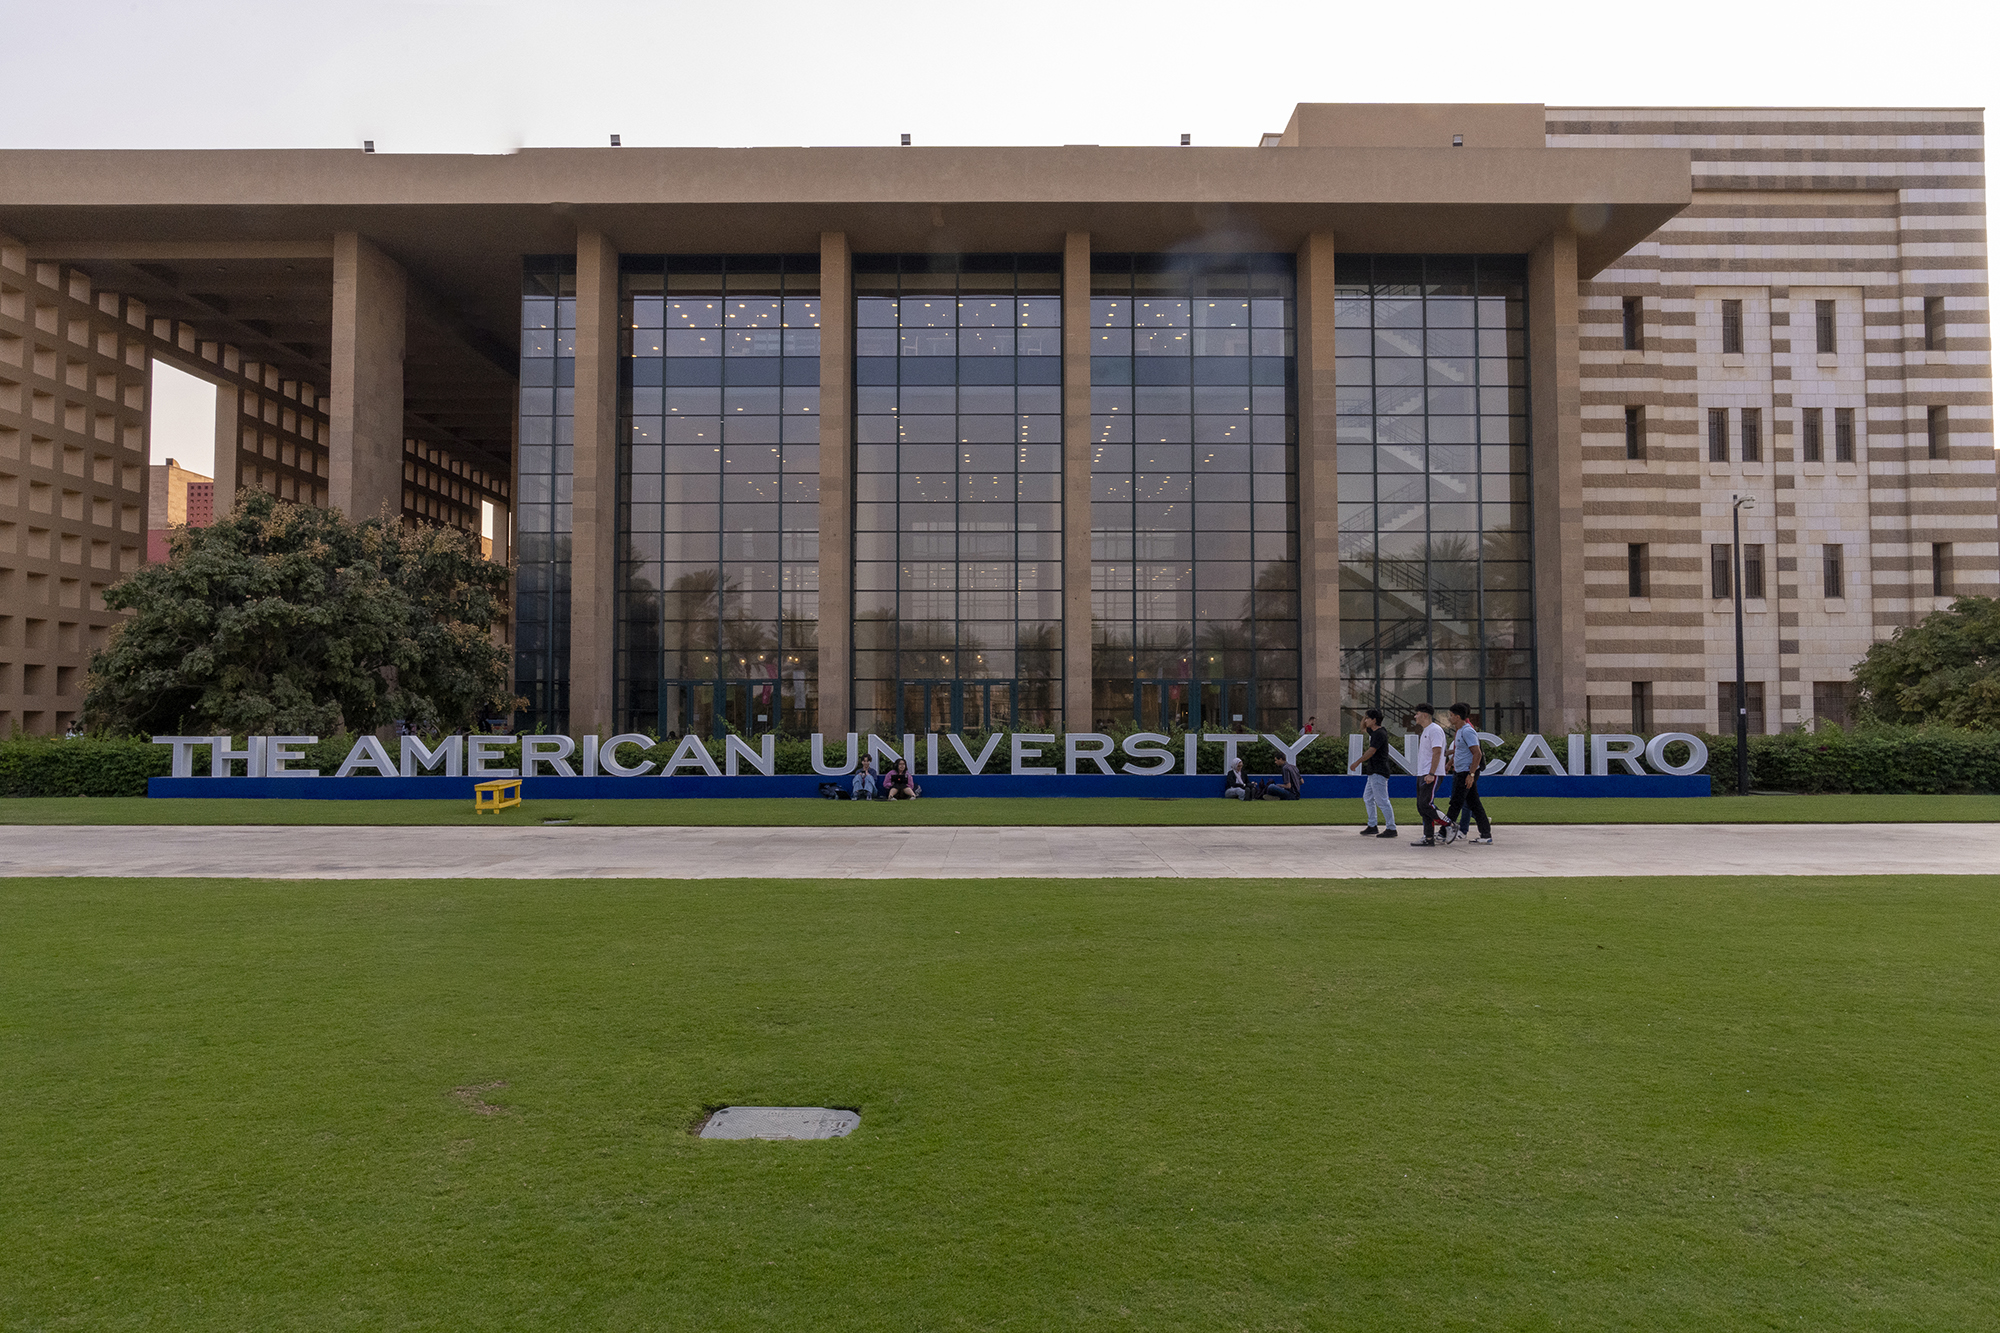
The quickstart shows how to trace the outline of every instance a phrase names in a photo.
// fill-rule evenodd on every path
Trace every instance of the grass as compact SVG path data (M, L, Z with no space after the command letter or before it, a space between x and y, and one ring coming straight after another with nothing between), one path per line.
M1218 799L1050 798L923 800L912 803L851 803L812 799L742 798L707 800L536 800L497 814L475 814L468 802L132 798L0 798L0 824L323 825L540 825L545 819L564 818L583 825L792 826L1161 825L1360 825L1365 818L1360 800L1242 803ZM1780 823L1960 823L2000 821L2000 795L1817 795L1759 794L1744 798L1490 798L1485 804L1498 824ZM1409 827L1419 821L1414 800L1396 801L1398 821Z
M1970 1329L2000 1322L2000 989L1991 984L2000 912L1992 881L1885 877L1843 880L1612 879L1445 884L1050 881L876 883L0 881L0 1327L38 1329L1425 1329ZM862 1127L848 1140L800 1144L701 1142L688 1132L705 1107L724 1103L858 1106Z

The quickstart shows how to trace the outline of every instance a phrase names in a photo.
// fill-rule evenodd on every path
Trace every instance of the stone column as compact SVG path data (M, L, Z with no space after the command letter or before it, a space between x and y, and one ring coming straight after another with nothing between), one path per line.
M1581 464L1579 298L1576 237L1564 229L1544 239L1530 255L1528 270L1528 312L1535 625L1538 678L1538 728L1547 735L1581 730L1586 714L1586 676L1583 485Z
M1063 727L1069 731L1088 731L1094 728L1092 677L1093 618L1092 611L1092 527L1090 323L1091 239L1088 232L1070 232L1065 236L1062 301L1063 391Z
M1301 725L1307 717L1318 717L1320 731L1338 737L1341 732L1339 512L1336 438L1335 317L1335 236L1325 232L1308 235L1297 256L1297 358L1299 439L1297 460L1301 673Z
M851 723L853 568L853 305L850 249L845 233L829 232L821 235L819 518L820 523L817 638L818 731L844 735Z
M571 595L570 697L569 726L572 735L607 734L614 722L615 589L617 552L618 375L620 351L618 253L602 232L580 231L577 246Z
M241 405L239 388L232 384L217 384L214 435L213 477L214 481L213 514L218 520L232 511L237 497L240 467L240 427Z
M385 509L399 520L401 513L404 427L403 372L407 280L401 268L357 232L339 232L334 236L329 472L329 503L355 521L379 516Z

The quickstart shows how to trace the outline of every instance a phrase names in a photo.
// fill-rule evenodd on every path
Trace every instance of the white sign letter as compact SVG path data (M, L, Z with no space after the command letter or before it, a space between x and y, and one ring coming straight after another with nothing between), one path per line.
M1518 776L1528 767L1543 767L1555 776L1569 776L1544 738L1538 734L1531 734L1525 737L1513 758L1504 771L1505 776Z
M1115 774L1108 760L1115 750L1117 744L1112 737L1097 733L1067 733L1064 738L1064 774L1076 775L1078 761L1095 764L1104 775Z
M698 767L707 775L713 777L722 776L718 768L698 736L684 735L671 757L662 768L662 776L674 776L680 767Z
M617 760L616 753L619 746L630 744L648 750L655 742L650 738L640 734L621 734L605 740L599 749L599 762L604 772L617 777L634 777L643 775L654 767L653 761L643 759L635 766L626 766Z
M1204 742L1213 743L1221 742L1224 746L1223 769L1224 774L1234 770L1238 746L1245 737L1232 733L1204 734L1201 738Z
M290 762L305 759L299 747L317 743L319 738L315 736L274 736L267 738L265 777L320 777L319 770L294 770L287 767Z
M502 756L497 752L510 742L508 737L468 736L467 740L466 775L477 778L518 777L517 769L510 768L491 768L489 764L503 762Z
M401 776L408 777L419 776L422 769L436 767L441 760L444 766L443 776L458 777L463 775L464 755L464 737L455 735L443 739L435 751L426 748L419 737L409 736L400 737Z
M1622 764L1630 774L1645 775L1645 770L1638 760L1644 751L1644 739L1637 735L1605 733L1593 735L1591 741L1591 762L1590 775L1595 776L1608 776L1611 762Z
M211 777L233 777L231 762L239 760L245 762L245 776L261 776L264 765L264 751L266 738L262 736L246 736L246 748L239 752L228 748L233 738L229 736L211 737Z
M1011 738L1011 771L1013 775L1053 775L1058 772L1054 767L1025 765L1024 759L1041 757L1041 744L1053 744L1056 738L1051 734L1012 733Z
M970 752L960 736L954 733L947 736L948 741L966 767L969 775L980 775L985 765L991 758L1001 739L998 733L990 735L976 758Z
M540 765L548 764L556 776L575 777L577 773L565 760L575 750L573 738L557 735L526 735L521 737L522 751L522 777L537 777Z
M1174 762L1172 751L1166 748L1171 738L1163 734L1139 732L1125 737L1122 746L1124 752L1136 759L1153 761L1149 768L1130 763L1125 764L1123 771L1126 775L1153 776L1168 774L1172 769Z
M1290 746L1285 745L1276 735L1264 734L1262 738L1280 752L1287 763L1295 763L1299 752L1320 738L1317 733L1309 733L1300 737L1298 741Z
M845 763L838 768L827 766L824 756L824 736L816 732L811 739L811 762L814 772L821 776L840 776L855 771L859 760L859 738L857 733L846 733Z
M337 779L348 777L360 769L371 768L380 776L396 776L396 770L380 740L371 734L359 735L349 753L334 775ZM405 737L404 742L406 747L410 738Z
M1701 772L1708 761L1709 753L1704 741L1692 734L1681 732L1668 732L1656 735L1646 746L1645 753L1647 762L1663 773L1675 776L1688 776ZM1667 746L1677 741L1684 743L1689 747L1689 758L1684 764L1676 766L1667 763L1665 753Z
M192 776L192 753L195 746L212 744L213 737L157 736L151 738L152 743L172 746L171 776L179 778Z
M725 771L728 777L739 776L738 759L747 760L752 767L765 776L773 776L775 772L775 734L767 733L762 737L760 750L752 750L748 744L733 734L725 737Z

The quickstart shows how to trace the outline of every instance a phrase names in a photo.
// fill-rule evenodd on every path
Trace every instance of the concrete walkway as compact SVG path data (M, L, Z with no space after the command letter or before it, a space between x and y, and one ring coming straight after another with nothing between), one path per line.
M1525 826L1500 828L1495 845L1426 849L1359 837L1353 827L1159 827L785 828L0 826L0 876L212 876L302 879L397 878L983 878L987 877L1444 878L1629 874L1736 875L1965 874L2000 876L2000 824L1938 825L1781 825Z

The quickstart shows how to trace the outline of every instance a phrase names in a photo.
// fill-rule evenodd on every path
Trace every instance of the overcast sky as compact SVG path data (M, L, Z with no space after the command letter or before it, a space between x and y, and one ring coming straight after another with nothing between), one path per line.
M1755 0L1594 3L1216 3L1029 0L983 4L723 0L648 4L601 0L409 0L403 3L266 0L98 0L66 5L0 0L0 29L12 37L0 146L66 148L350 147L372 138L381 152L505 152L520 146L603 145L614 131L629 145L890 145L905 131L920 145L1088 143L1246 145L1283 126L1297 101L1511 101L1566 105L1991 105L2000 74L1995 0L1805 4ZM162 432L160 452L206 463L200 389L180 395L189 424Z
M95 0L74 4L0 0L12 56L0 143L22 147L341 147L372 137L381 151L505 151L520 145L598 145L617 131L628 145L891 145L906 131L920 144L1173 143L1185 131L1199 144L1254 144L1261 132L1281 129L1296 101L1494 101L1627 105L1990 105L1999 67L1994 2L1772 4L1767 0L1558 3L1216 3L1029 0L982 4L724 0L646 4L599 0L407 0L403 3L180 0Z

